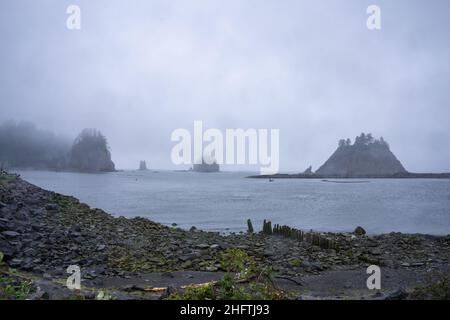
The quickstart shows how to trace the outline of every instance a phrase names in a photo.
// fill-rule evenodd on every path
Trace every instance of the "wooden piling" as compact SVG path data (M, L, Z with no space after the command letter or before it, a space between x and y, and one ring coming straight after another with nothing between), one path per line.
M274 224L272 228L272 221L264 219L263 224L263 228L262 233L268 235L274 235L292 239L303 242L304 241L308 242L312 245L318 246L322 249L333 249L337 250L337 242L323 235L316 233L311 230L309 232L305 232L302 230L294 228L284 225ZM247 220L248 228L249 232L253 232L253 227L250 219Z

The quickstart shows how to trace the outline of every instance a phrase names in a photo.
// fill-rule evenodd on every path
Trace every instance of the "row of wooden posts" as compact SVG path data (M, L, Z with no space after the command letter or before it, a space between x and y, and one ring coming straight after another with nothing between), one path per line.
M293 239L300 241L306 241L323 249L337 249L337 243L333 240L326 237L320 234L312 232L305 232L301 230L289 227L290 226L275 224L272 228L272 223L268 220L264 220L263 224L263 228L262 233L269 235L275 235ZM251 220L249 219L247 220L248 228L248 232L252 233L254 232Z

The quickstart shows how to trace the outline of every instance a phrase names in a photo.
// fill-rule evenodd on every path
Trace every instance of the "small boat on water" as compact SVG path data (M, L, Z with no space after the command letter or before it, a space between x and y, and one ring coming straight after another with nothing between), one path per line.
M269 178L269 182L273 182L275 180L273 178Z

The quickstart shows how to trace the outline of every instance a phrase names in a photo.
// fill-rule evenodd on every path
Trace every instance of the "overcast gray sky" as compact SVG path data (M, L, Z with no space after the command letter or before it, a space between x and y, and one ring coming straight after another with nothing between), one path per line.
M117 168L136 168L140 159L146 159L151 168L173 168L169 154L174 144L169 136L175 128L192 129L194 120L203 120L205 128L280 128L280 162L282 171L301 171L311 164L316 170L335 149L339 138L353 138L363 131L384 137L391 144L391 149L410 171L450 171L450 51L449 36L450 2L445 0L426 1L290 0L145 0L140 1L106 0L67 1L41 0L1 0L0 5L0 120L33 121L37 126L73 137L84 127L97 127L107 136ZM366 26L368 4L380 5L382 15L382 31L369 31ZM71 3L81 7L81 31L71 31L66 28L66 9Z

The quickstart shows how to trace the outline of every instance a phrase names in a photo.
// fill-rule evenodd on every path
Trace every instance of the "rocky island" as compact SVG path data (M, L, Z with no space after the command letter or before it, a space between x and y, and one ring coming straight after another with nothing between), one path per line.
M102 133L95 129L84 129L76 139L73 144L70 155L69 168L76 171L87 172L110 172L115 171L115 166L111 158L111 154L105 137Z
M93 173L100 172L110 172L115 171L115 166L111 158L111 154L106 137L99 131L95 129L85 129L72 141L66 137L60 136L47 131L36 128L34 124L26 122L15 123L10 121L0 125L0 168L32 169L60 171L89 172Z
M193 229L189 231L162 225L143 218L114 217L100 209L91 208L76 198L44 190L23 180L18 176L1 172L0 177L0 299L307 299L449 299L450 280L450 236L413 235L396 233L368 236L360 226L352 233L304 233L306 241L286 235L288 228L264 223L263 231L225 235ZM382 289L373 291L366 288L366 268L374 263L383 269ZM81 269L81 289L71 291L66 287L67 267L75 265Z
M350 139L344 140L340 140L338 148L331 156L315 173L319 175L328 176L353 177L384 176L407 173L405 168L390 150L388 143L382 138L378 139L374 139L370 133L366 135L363 132L360 136L356 137L355 141L352 145Z
M250 178L311 178L315 179L320 178L324 179L329 178L450 178L450 173L411 173L406 170L390 149L389 145L382 137L375 140L371 134L362 133L361 135L356 137L353 145L350 139L343 139L339 141L337 149L330 157L317 171L313 172L311 167L302 173L298 174L282 174L253 176Z
M219 172L220 170L220 166L214 161L211 162L213 163L207 163L203 157L202 159L202 163L196 164L193 165L192 170L192 171L197 172Z

